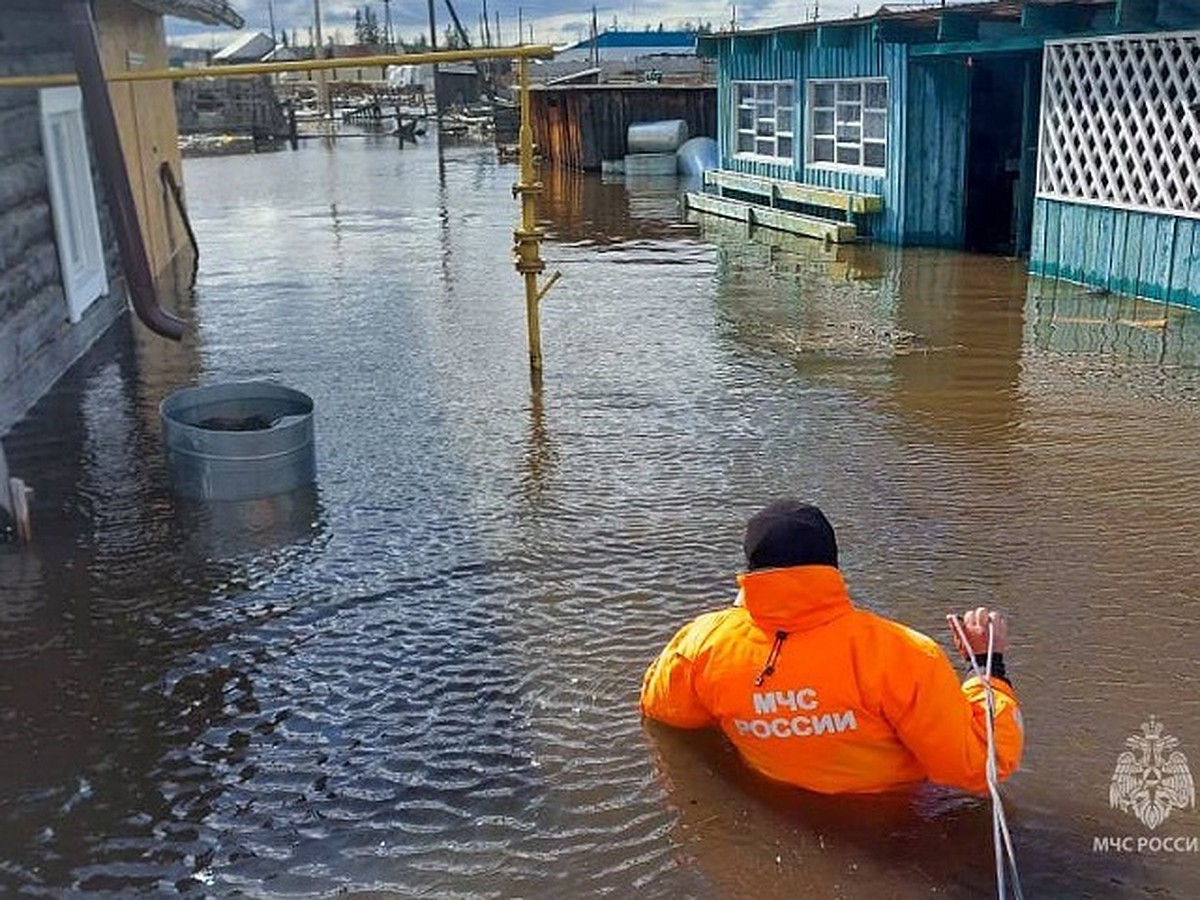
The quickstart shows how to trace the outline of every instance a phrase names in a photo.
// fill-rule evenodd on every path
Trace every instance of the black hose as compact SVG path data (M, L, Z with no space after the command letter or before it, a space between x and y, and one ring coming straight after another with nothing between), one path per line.
M192 269L189 286L194 286L198 275L200 252L197 239L188 215L181 188L176 179L173 170L168 161L163 161L159 167L160 180L170 193L185 228L193 253Z

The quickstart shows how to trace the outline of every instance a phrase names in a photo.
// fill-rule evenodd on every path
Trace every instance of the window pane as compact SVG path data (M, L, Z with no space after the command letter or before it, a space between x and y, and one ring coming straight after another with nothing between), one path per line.
M865 112L863 118L863 134L864 138L884 139L886 133L886 117L884 113L878 112Z
M738 111L738 123L737 127L740 129L749 130L754 127L754 115L752 109L740 108Z
M756 141L755 152L761 155L770 156L774 156L774 141L767 139L760 139Z
M753 152L754 146L754 136L748 133L740 132L737 139L737 152Z
M783 132L793 132L793 115L791 107L780 107L776 112L776 123L778 131Z
M769 83L758 83L756 86L756 99L760 102L766 102L773 105L774 101L774 85Z
M808 151L810 163L828 163L856 167L885 168L887 152L887 82L883 80L845 79L808 83L809 101L806 120L811 136ZM793 125L793 120L776 112L777 137L781 150L792 142L784 135L785 125Z
M760 119L758 123L756 132L759 137L772 137L775 132L774 122L770 119Z
M776 101L778 105L791 107L793 104L793 89L791 84L781 84L777 86L776 95Z
M793 142L791 138L787 137L780 137L777 141L777 156L786 159L791 160L793 156Z
M861 101L862 95L862 86L861 82L851 81L836 82L837 92L837 100L840 102L857 102Z

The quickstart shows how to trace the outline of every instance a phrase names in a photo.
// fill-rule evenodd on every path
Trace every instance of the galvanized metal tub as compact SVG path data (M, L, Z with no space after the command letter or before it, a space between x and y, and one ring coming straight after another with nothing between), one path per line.
M313 482L316 475L313 418L314 404L310 397L299 391L269 382L241 382L180 389L169 396L160 404L171 490L186 498L206 500L245 500L290 491Z

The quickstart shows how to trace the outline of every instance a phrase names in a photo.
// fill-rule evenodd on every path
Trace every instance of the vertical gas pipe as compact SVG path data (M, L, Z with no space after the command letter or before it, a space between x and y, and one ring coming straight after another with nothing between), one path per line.
M531 122L528 59L523 56L519 62L520 106L519 154L520 164L520 180L513 188L514 197L519 197L521 202L521 225L514 232L515 267L524 279L531 374L536 384L540 382L542 367L539 310L540 301L545 294L562 275L557 270L542 287L538 287L538 276L546 267L539 254L540 243L543 233L536 225L536 197L543 192L542 182L535 181L533 136Z

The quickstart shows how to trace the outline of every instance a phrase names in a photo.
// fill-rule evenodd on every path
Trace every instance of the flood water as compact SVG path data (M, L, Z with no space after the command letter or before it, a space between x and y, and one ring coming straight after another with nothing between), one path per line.
M1009 611L1014 643L1009 664L1029 729L1025 765L1004 790L1026 897L1200 897L1200 852L1096 849L1095 837L1197 838L1200 816L1181 808L1154 831L1109 805L1110 780L1126 739L1156 715L1200 778L1200 669L1196 666L1200 560L1200 315L1025 279L1020 262L937 251L846 248L681 219L676 185L546 173L544 256L564 276L543 303L544 387L530 389L522 290L510 257L516 171L486 146L407 147L361 138L271 155L189 160L184 175L202 257L186 343L110 334L5 440L11 470L34 486L35 544L0 549L0 894L33 896L162 894L274 896L917 898L995 896L989 804L932 789L885 797L824 799L751 777L719 739L644 725L636 707L643 668L684 619L733 600L744 520L767 500L788 493L820 502L838 529L846 578L857 602L945 640L943 614L985 602ZM220 508L186 506L168 493L156 404L183 385L268 378L309 393L316 403L317 490Z

